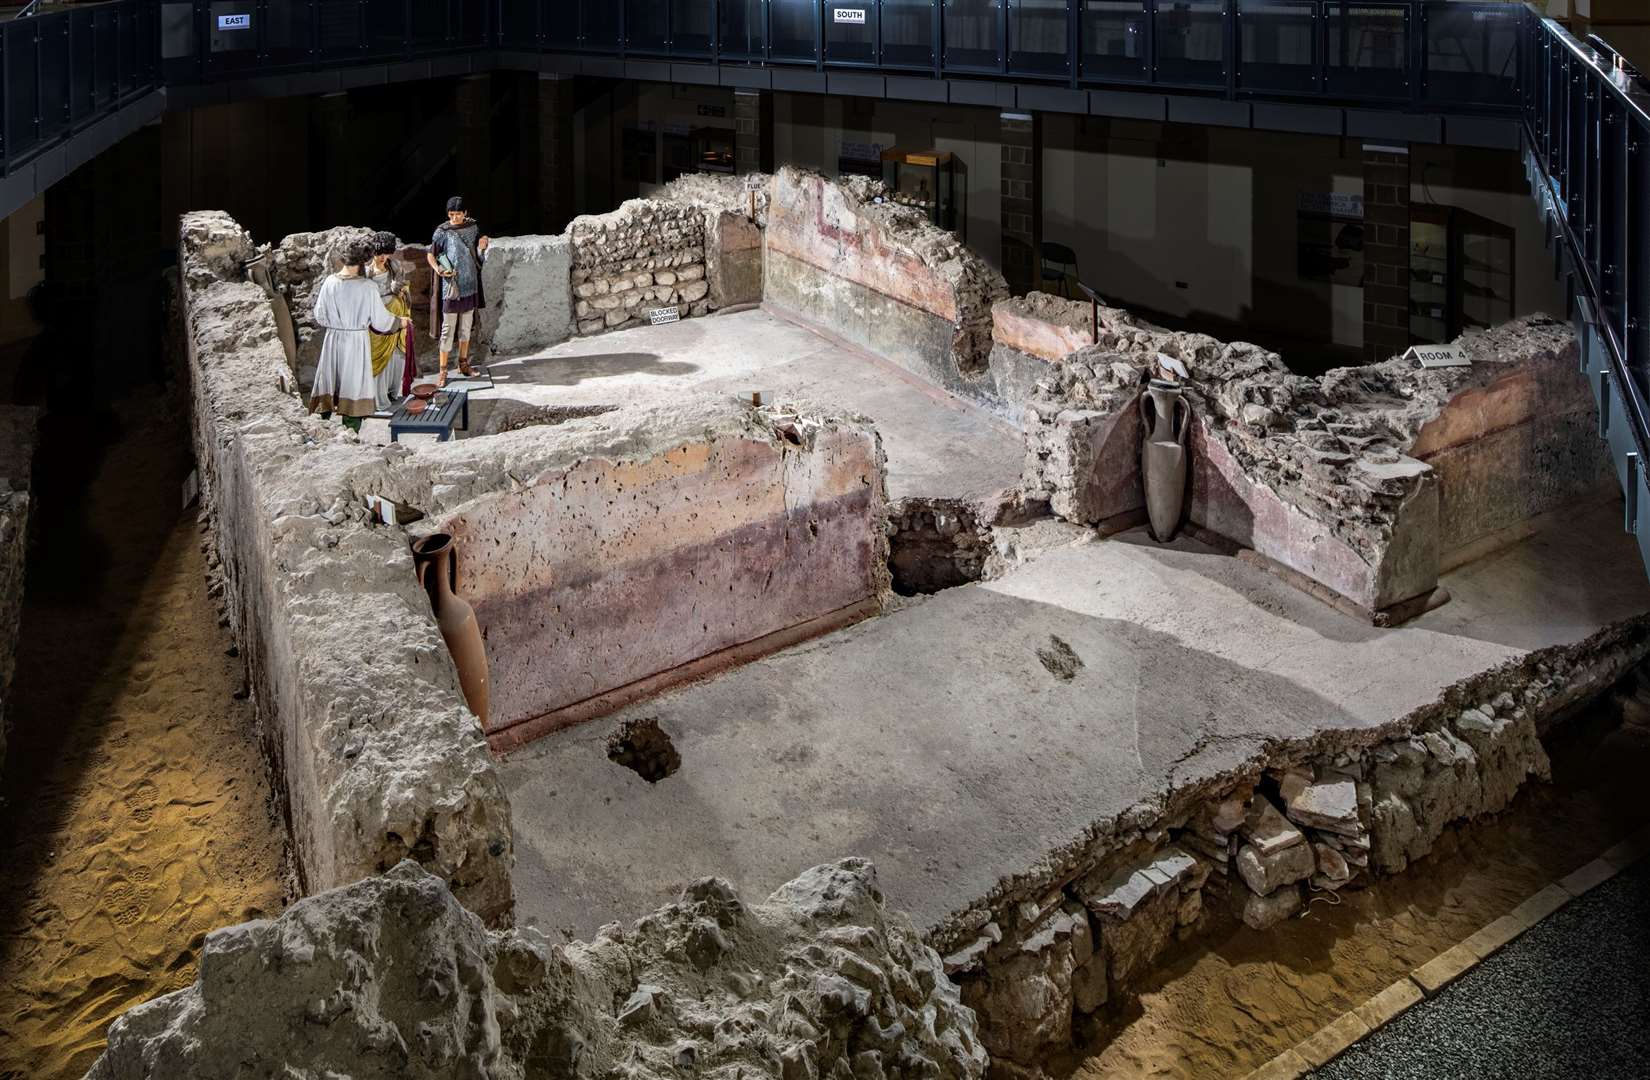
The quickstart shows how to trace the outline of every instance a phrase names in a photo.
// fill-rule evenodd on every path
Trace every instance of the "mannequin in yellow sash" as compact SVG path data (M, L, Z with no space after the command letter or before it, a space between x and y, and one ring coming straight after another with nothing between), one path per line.
M410 370L411 332L404 324L387 334L371 335L373 375L376 407L379 412L388 412L407 391L407 387L416 371ZM386 231L380 231L373 236L374 256L367 269L367 276L376 286L387 310L402 320L411 316L408 283L397 279L391 260L398 247L396 236Z

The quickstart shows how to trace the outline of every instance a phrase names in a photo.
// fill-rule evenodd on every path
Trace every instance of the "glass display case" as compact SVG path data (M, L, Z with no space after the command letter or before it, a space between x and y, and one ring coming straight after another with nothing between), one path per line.
M1515 234L1512 227L1453 206L1413 206L1411 211L1409 304L1411 339L1421 343L1449 342L1468 329L1488 327L1510 320L1515 314Z
M893 201L923 210L934 224L960 235L959 226L967 220L961 201L965 196L957 181L958 162L952 152L936 150L907 150L896 147L882 152L883 180L889 189Z

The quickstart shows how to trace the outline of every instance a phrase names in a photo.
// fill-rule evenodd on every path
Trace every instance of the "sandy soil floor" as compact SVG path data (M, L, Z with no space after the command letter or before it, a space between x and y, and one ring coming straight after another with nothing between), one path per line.
M208 930L280 910L284 828L274 814L248 701L239 700L244 674L208 595L195 511L179 514L180 484L187 466L180 418L158 397L130 402L114 415L75 416L73 431L48 425L39 456L40 531L31 555L0 819L0 1078L79 1078L101 1050L107 1023L130 1006L193 981L196 955Z
M1650 774L1650 675L1641 673L1557 731L1548 744L1554 763L1554 783L1527 790L1509 811L1496 819L1449 831L1429 858L1372 888L1344 893L1339 907L1316 901L1303 916L1264 934L1234 924L1191 943L1122 1016L1090 1034L1084 1058L1050 1064L1052 1073L1087 1080L1139 1077L1205 1078L1242 1076L1513 907L1544 885L1587 862L1650 818L1642 791L1643 777Z

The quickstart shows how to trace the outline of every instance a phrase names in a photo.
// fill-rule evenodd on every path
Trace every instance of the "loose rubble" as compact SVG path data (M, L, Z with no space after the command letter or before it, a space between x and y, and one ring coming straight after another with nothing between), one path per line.
M1550 775L1539 731L1584 695L1599 691L1650 654L1650 625L1641 620L1491 672L1365 743L1325 737L1298 747L1274 747L1263 762L1137 806L1023 879L1005 879L994 897L954 916L930 935L979 1020L995 1076L1032 1076L1069 1045L1084 1018L1127 1000L1177 943L1191 938L1222 913L1262 932L1301 912L1317 896L1363 885L1375 874L1399 873L1427 854L1446 827L1505 809L1525 782Z
M195 985L134 1008L111 1026L108 1047L87 1080L209 1080L249 1072L378 1080L451 1076L508 1080L549 1076L676 1077L687 1074L776 1078L922 1076L945 1080L983 1077L987 1061L972 1014L905 916L886 909L869 862L846 859L812 868L759 903L747 903L725 882L711 877L686 886L678 901L626 927L611 923L590 943L553 944L532 929L489 932L437 879L410 862L350 886L301 900L280 917L213 931L206 940Z

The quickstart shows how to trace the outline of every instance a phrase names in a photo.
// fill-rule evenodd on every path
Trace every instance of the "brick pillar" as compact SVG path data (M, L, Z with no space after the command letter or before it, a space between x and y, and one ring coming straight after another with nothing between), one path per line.
M770 172L774 169L773 150L773 111L771 91L741 89L734 92L735 141L735 157L736 171L740 174L755 172Z
M1409 293L1410 233L1409 215L1410 191L1409 156L1407 148L1367 145L1363 149L1364 219L1363 335L1365 360L1375 363L1407 349L1410 344Z
M490 75L463 77L456 82L455 95L458 127L456 141L458 194L465 198L467 207L476 217L486 220L493 205L491 135L492 87Z
M1041 241L1041 125L1035 114L1003 113L1000 120L1001 159L1000 204L1002 247L1002 270L1012 291L1018 295L1034 290L1038 284L1038 252Z
M537 215L532 216L542 233L560 233L575 214L574 145L575 81L569 76L541 75L537 81Z

